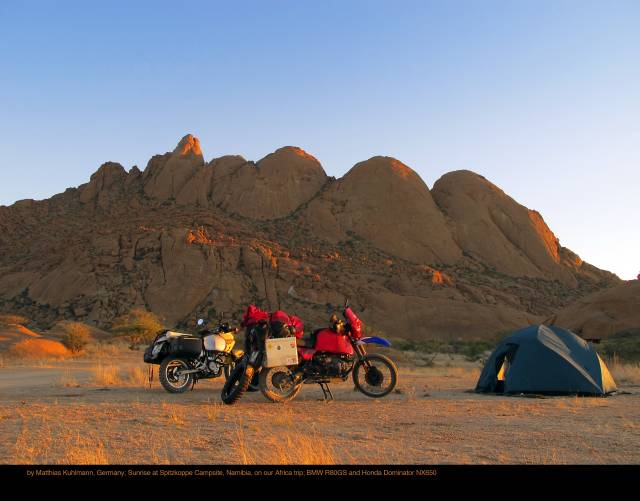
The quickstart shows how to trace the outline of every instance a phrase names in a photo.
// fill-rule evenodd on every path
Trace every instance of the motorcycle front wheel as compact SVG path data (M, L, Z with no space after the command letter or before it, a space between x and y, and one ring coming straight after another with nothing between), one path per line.
M398 377L398 371L397 367L393 361L385 356L377 354L367 355L356 363L353 372L353 380L355 385L358 390L367 396L373 398L380 398L385 396L392 392L397 385Z
M273 402L282 403L290 401L295 398L302 388L303 382L294 383L293 374L286 366L278 367L266 368L262 370L259 376L259 388L263 395L269 400Z
M231 405L235 403L243 396L252 380L255 370L252 366L243 361L235 365L225 383L221 393L221 398L224 403L228 405Z
M180 374L180 370L187 370L191 368L185 359L170 357L166 357L160 365L159 374L159 379L163 387L167 392L174 393L182 393L187 391L192 388L194 383L193 374Z

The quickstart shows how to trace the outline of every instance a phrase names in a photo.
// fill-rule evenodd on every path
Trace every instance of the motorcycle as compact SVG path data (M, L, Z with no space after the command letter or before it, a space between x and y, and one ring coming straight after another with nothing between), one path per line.
M297 348L299 363L294 366L282 366L266 368L261 371L259 377L260 390L266 398L274 402L284 402L293 400L302 389L303 384L312 383L320 384L325 400L334 398L327 383L336 380L346 381L351 374L356 389L371 398L381 398L392 392L398 383L398 370L394 362L383 354L367 354L366 345L375 344L388 347L392 344L387 340L377 336L362 337L362 323L346 301L343 310L344 320L339 320L335 313L331 318L331 327L318 330L313 334L310 345L299 344Z
M161 331L144 353L144 362L159 365L159 380L166 391L172 393L182 393L194 387L197 380L216 378L224 374L226 379L235 365L244 356L242 351L234 350L237 328L231 328L228 323L220 320L217 326L212 330L206 327L204 319L198 319L197 325L200 329L196 335L166 330Z
M280 310L270 314L250 305L245 313L242 324L246 327L244 355L231 371L221 392L221 400L228 405L232 405L240 399L248 389L252 390L259 385L259 373L263 368L266 352L266 340L302 335L302 323L298 317L290 316Z

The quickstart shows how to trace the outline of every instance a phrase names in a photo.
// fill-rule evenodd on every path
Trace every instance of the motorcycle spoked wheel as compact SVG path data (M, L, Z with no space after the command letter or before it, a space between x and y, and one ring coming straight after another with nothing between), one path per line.
M367 396L373 398L380 398L385 396L392 392L396 386L398 381L398 369L394 362L386 356L377 354L367 355L356 363L353 372L353 380L355 385L358 390Z
M254 367L243 362L236 364L226 381L221 392L221 398L224 403L228 405L235 404L243 396L250 384L255 372Z
M281 403L287 402L293 400L302 389L303 383L301 382L295 384L293 381L293 374L286 366L278 367L266 368L262 370L259 376L259 386L260 390L265 397L272 402Z
M259 391L259 374L255 373L247 390L249 392L254 392ZM224 377L225 381L228 380L232 371L236 364L232 362L232 363L224 366Z
M178 375L177 373L182 369L191 369L186 359L171 357L166 357L160 365L159 374L159 379L161 384L166 391L170 393L183 393L193 388L195 380L194 379L193 374Z

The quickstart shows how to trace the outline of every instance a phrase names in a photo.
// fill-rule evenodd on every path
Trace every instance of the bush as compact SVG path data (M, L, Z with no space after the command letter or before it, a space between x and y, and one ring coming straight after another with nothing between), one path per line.
M640 361L640 328L619 332L608 338L603 339L599 345L594 346L600 354L608 358L612 358L616 357L627 362L636 362Z
M85 325L81 323L74 322L74 323L65 324L62 328L64 333L61 339L62 344L66 347L73 353L80 353L90 341L91 337L89 328Z
M152 313L142 309L134 309L126 315L119 318L113 323L112 331L115 336L123 337L129 341L129 348L134 349L144 343L148 343L153 340L158 331L162 329L162 324L158 316Z

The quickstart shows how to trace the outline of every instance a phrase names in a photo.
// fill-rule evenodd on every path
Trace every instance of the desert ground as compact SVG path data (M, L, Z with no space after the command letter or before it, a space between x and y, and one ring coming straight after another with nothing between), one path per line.
M621 394L606 398L568 397L533 398L479 395L472 393L481 365L443 354L429 361L431 367L417 367L415 361L397 352L401 379L396 392L381 400L370 399L354 391L352 383L332 384L335 401L324 402L318 385L306 386L296 400L285 405L267 402L260 393L248 393L236 406L225 406L220 400L221 379L198 382L194 390L177 396L164 391L155 377L149 386L147 365L141 362L141 352L106 347L69 360L27 361L0 359L0 462L10 464L302 464L577 464L640 463L640 383L637 366L615 368Z

